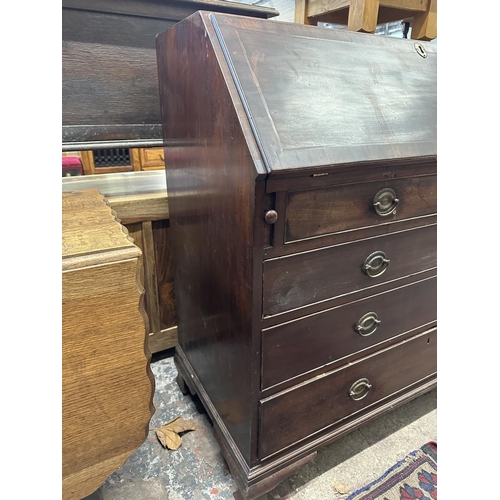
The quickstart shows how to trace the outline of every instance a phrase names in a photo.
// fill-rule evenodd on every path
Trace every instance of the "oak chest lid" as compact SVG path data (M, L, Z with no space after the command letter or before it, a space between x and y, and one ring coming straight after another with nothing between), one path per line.
M139 248L133 243L126 230L118 221L115 214L107 203L103 195L96 189L62 192L62 267L63 271L91 265L99 265L138 257L141 253Z
M202 13L205 23L212 25L247 115L268 173L284 173L311 167L432 156L437 155L436 126L437 95L436 76L437 45L429 43L347 31L212 13Z

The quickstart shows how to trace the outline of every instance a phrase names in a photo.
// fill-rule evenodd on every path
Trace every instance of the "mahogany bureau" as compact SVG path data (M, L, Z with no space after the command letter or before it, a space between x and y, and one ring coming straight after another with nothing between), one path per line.
M224 455L240 490L235 495L249 499L260 497L311 458L321 446L389 410L437 386L436 339L436 170L436 45L409 40L199 11L156 37L164 141L178 145L164 148L173 245L179 341L175 356L181 389L198 395L211 418Z

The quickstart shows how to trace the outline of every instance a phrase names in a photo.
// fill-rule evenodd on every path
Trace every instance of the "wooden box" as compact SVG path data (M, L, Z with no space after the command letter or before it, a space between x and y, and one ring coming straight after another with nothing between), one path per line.
M157 49L164 138L179 145L165 150L177 306L179 345L175 352L181 389L197 393L211 417L224 454L244 498L258 498L315 455L317 448L436 386L436 364L436 46L429 43L205 12L194 14L157 37Z
M114 213L98 190L62 192L62 476L63 500L78 500L91 494L142 445L148 435L150 419L153 413L154 380L150 367L150 353L148 349L143 303L144 291L140 278L139 259L141 252L128 236L127 230L117 221Z

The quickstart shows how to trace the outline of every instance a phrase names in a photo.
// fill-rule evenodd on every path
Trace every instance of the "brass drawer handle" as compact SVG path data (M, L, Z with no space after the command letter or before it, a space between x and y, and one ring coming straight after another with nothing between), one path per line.
M382 190L378 191L374 197L373 201L373 205L376 213L380 216L384 217L389 215L395 213L395 212L400 200L398 199L396 194L394 190L390 188L383 188Z
M387 270L390 260L386 258L386 254L382 251L376 251L369 255L365 260L363 266L363 270L368 276L373 277L377 277L381 275Z
M355 329L361 336L368 336L374 333L377 329L381 322L382 321L378 319L378 315L374 312L368 312L361 317L356 324Z
M362 399L366 397L372 386L367 378L362 378L355 382L351 387L349 391L349 395L352 399L357 401Z

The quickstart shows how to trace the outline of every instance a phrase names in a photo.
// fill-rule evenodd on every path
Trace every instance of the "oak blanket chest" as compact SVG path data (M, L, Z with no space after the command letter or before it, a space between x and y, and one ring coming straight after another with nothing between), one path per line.
M144 290L141 277L141 252L132 240L103 195L96 189L65 191L62 196L62 500L79 500L91 494L143 444L148 435L150 420L153 414L154 379L150 367L150 353L147 346L146 319L144 308Z
M436 184L437 162L436 133L436 45L387 37L199 11L156 37L164 140L175 140L176 148L165 147L166 170L173 244L179 342L175 357L180 388L199 396L211 418L224 455L240 489L235 495L250 499L260 497L312 457L320 447L386 411L435 387L437 378L436 345Z

